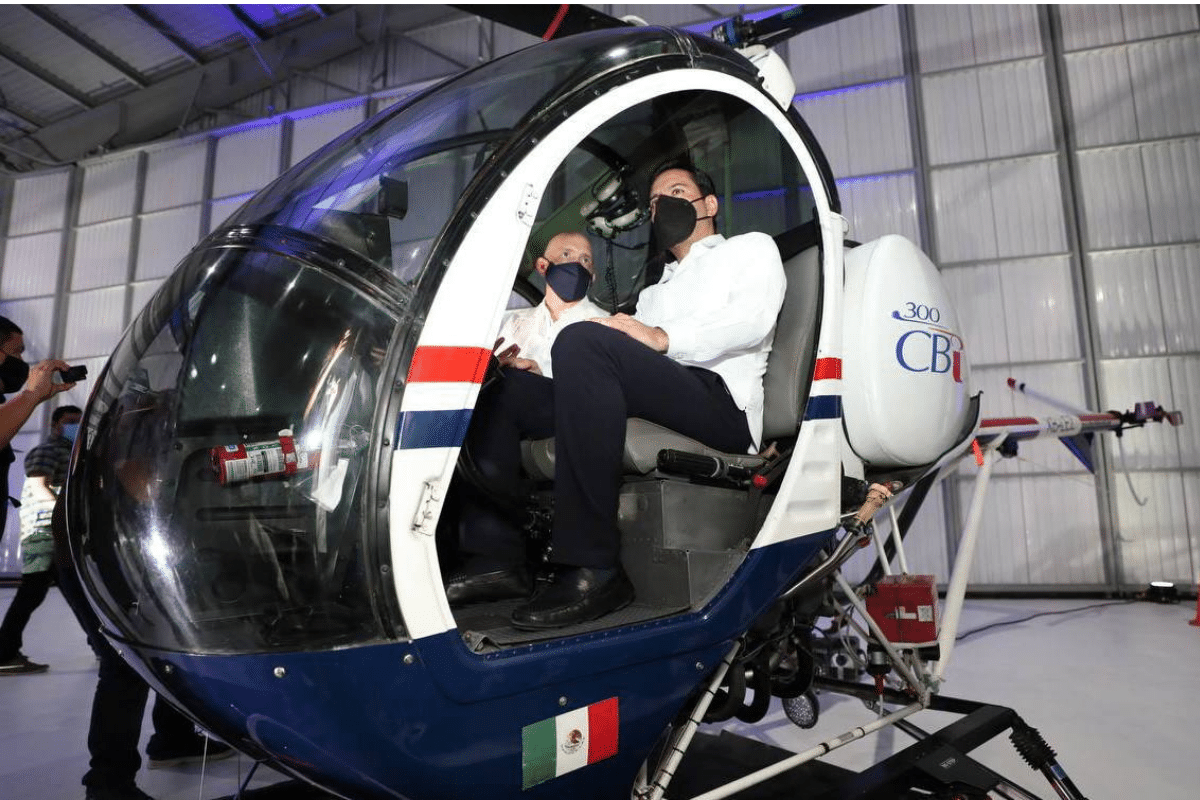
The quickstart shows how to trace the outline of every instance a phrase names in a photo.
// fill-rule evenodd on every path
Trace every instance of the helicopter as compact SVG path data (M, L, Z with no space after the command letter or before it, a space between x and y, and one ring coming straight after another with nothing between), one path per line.
M851 243L829 164L791 101L795 86L768 44L860 9L798 10L721 27L717 39L550 6L539 26L546 41L430 87L337 138L266 187L186 257L125 332L90 397L66 492L71 561L110 638L149 684L220 739L287 774L346 798L662 797L700 721L760 716L769 697L808 698L816 676L808 633L836 591L859 603L837 569L871 534L871 518L911 487L904 515L975 442L997 446L1014 431L983 424L960 326L936 267L915 245L898 236ZM639 419L628 423L620 507L623 563L637 590L634 605L595 621L548 631L516 630L504 602L451 609L442 584L448 554L437 530L457 490L486 491L463 457L463 442L484 384L497 377L492 345L505 310L541 297L531 252L554 233L586 229L606 244L592 299L612 312L630 309L661 263L646 236L646 187L655 165L683 156L717 177L725 234L759 231L774 236L788 278L765 380L764 454L723 454ZM866 622L901 690L876 684L881 727L936 704L938 636L885 628ZM542 440L524 453L531 489L519 508L536 539L554 473L553 440ZM948 606L961 605L961 586L953 583Z

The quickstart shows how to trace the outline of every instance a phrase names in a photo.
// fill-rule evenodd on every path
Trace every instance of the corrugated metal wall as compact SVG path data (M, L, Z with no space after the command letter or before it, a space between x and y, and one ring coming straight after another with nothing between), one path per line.
M1183 410L1189 426L1135 431L1101 453L1108 472L1094 479L1060 447L1036 443L996 469L974 580L1017 590L1136 585L1154 577L1193 582L1200 566L1200 500L1200 399L1200 119L1200 42L1196 6L884 6L792 40L781 49L797 81L796 105L826 149L855 239L863 241L896 231L920 243L940 265L957 305L987 416L1045 412L1010 394L1004 382L1011 375L1076 405L1123 409L1146 398ZM196 240L232 214L259 186L408 90L365 96L382 86L412 86L525 45L528 37L472 20L421 29L295 77L287 83L290 104L331 104L12 180L0 213L0 311L24 326L32 359L58 353L96 372L127 322ZM926 503L909 544L910 566L946 575L975 471L969 464ZM675 24L691 22L689 7L611 6L605 10ZM267 115L279 99L277 88L237 104L239 114ZM0 574L17 571L13 534L0 545ZM39 441L45 410L14 443L22 450Z

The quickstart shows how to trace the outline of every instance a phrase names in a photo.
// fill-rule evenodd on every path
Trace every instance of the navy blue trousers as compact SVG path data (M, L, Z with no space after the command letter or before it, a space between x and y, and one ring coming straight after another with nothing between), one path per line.
M555 380L513 369L486 389L479 401L468 437L469 450L483 474L510 491L521 486L520 440L555 437L555 510L552 560L561 565L606 568L619 564L620 542L617 519L626 419L638 416L725 452L745 453L752 444L745 413L737 407L719 375L708 370L683 366L616 330L592 322L579 322L562 330L552 349ZM483 505L467 503L463 513L459 536L460 548L477 569L512 566L525 560L522 533L506 519Z

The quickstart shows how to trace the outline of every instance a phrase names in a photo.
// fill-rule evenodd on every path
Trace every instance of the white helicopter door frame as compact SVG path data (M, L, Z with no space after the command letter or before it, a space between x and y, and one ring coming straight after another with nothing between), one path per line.
M824 303L817 358L841 361L842 240L846 221L832 210L816 162L792 124L768 96L738 77L711 70L686 68L636 78L605 93L562 121L515 166L479 212L446 270L420 335L416 352L434 354L453 348L486 356L490 353L543 193L556 170L585 137L623 111L666 93L699 90L729 94L751 105L770 120L794 152L811 186L823 239ZM442 585L434 532L459 451L460 442L452 446L403 447L396 443L392 461L389 503L390 540L395 590L409 635L413 639L442 634L457 627ZM759 547L837 526L842 436L840 415L803 424L792 467L754 546ZM471 380L418 382L408 381L399 412L460 412L469 419L481 386ZM840 370L814 387L814 394L840 395Z

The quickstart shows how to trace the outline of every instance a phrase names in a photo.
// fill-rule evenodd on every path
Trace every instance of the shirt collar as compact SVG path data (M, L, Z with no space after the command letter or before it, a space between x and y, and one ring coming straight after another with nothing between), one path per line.
M674 261L666 265L660 283L668 278L683 265L690 263L699 257L718 246L725 241L725 237L718 232L693 243L686 257L681 261Z

